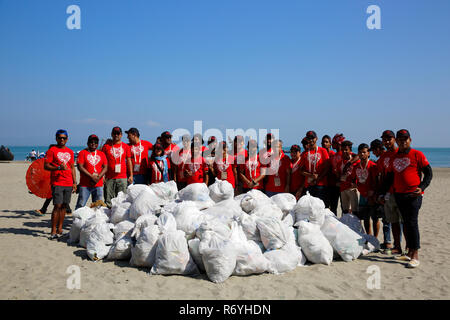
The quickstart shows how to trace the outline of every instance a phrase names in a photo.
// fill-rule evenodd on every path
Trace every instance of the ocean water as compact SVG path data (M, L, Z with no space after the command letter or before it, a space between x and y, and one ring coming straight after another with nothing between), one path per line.
M424 153L430 163L432 167L450 167L450 148L416 148ZM40 152L46 152L49 146L6 146L13 152L15 161L21 161L26 160L26 157L31 150L34 149ZM82 150L86 147L84 146L67 146L75 152ZM289 155L289 149L284 150L287 155ZM372 154L371 159L376 160ZM355 154L358 150L354 150Z

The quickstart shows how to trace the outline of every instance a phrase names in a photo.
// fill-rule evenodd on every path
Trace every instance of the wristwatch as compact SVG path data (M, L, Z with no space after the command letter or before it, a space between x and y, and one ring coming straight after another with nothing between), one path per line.
M57 168L57 170L61 170L62 168L60 164Z

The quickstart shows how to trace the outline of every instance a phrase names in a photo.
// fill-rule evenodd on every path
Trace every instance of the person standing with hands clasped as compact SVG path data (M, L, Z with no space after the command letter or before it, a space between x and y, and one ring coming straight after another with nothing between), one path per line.
M424 191L429 185L432 179L432 170L430 165L424 154L420 151L411 148L411 139L409 131L404 128L396 132L396 140L398 147L398 152L391 157L383 189L384 194L388 191L389 187L393 184L394 197L406 228L404 233L408 247L408 253L404 256L396 256L395 258L399 260L408 261L407 268L414 268L419 266L419 260L418 251L420 247L420 239L418 223L418 216L422 203L422 199ZM381 201L383 201L383 195L380 195ZM423 180L421 178L423 172Z
M87 144L88 148L81 151L77 159L78 169L80 172L79 194L76 206L76 209L85 206L91 194L93 203L99 200L103 200L103 178L107 170L107 160L105 154L101 151L97 150L99 139L94 133L88 137Z
M52 240L62 236L63 223L66 212L66 206L69 206L71 198L71 193L75 193L77 187L76 180L76 175L74 163L74 155L73 151L65 146L68 138L68 134L66 130L61 129L56 132L56 137L57 145L51 148L47 151L44 165L44 169L51 171L51 177L52 195L54 207L51 219L51 234L49 239Z
M115 198L120 191L126 193L128 184L133 184L133 171L130 148L127 144L121 141L122 135L122 129L119 127L113 127L111 135L113 140L106 142L102 149L102 151L106 156L108 163L108 167L106 175L105 192L105 203L110 208L112 204L111 199ZM127 179L127 170L129 174Z

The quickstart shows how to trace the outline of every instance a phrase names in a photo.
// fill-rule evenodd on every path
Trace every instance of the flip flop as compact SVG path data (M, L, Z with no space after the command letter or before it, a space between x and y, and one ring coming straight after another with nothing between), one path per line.
M414 259L410 259L412 260L408 263L406 267L409 268L415 268L419 266L420 264L419 260Z
M40 215L44 215L46 213L41 211L41 210L33 210Z
M398 255L393 257L395 258L393 259L400 261L411 261L411 258L409 256L405 255Z
M50 240L53 240L58 239L59 236L56 234L51 235L48 239Z

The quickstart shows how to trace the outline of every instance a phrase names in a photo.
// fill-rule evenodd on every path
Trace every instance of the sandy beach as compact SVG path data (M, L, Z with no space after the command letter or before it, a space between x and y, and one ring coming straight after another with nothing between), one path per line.
M379 253L369 255L352 262L334 261L330 266L316 265L297 267L294 271L281 275L262 274L245 277L232 276L224 284L214 284L204 275L196 277L149 275L148 270L130 267L127 261L121 262L102 261L94 262L88 259L84 248L69 245L64 242L48 240L51 214L40 216L33 211L40 208L44 200L28 193L24 175L30 163L20 162L0 163L0 299L364 299L450 299L450 268L445 266L450 258L448 243L450 231L450 195L448 191L450 183L450 169L435 169L432 184L426 192L419 218L421 236L420 267L413 270L405 268L405 264L395 261L390 257ZM81 271L81 289L67 289L66 282L68 277L67 268L72 265L78 266ZM366 270L373 265L380 267L381 289L367 289L367 280L370 275ZM65 223L65 232L69 231L72 218L68 216ZM71 209L75 206L76 196L72 196ZM54 207L51 203L49 211Z

